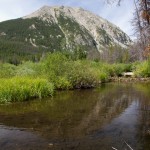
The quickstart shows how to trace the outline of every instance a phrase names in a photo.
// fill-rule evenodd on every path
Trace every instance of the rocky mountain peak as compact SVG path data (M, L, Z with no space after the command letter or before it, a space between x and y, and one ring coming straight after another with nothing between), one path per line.
M72 51L80 47L86 51L91 53L96 52L96 54L103 51L107 48L116 45L118 45L125 48L132 43L130 37L119 28L115 25L106 20L99 16L94 14L91 12L82 8L77 8L65 6L44 6L36 11L28 15L21 18L0 23L0 33L5 33L5 36L0 36L0 38L5 39L13 40L28 43L36 48L40 47L48 49L52 51L61 50L68 50Z
M88 11L81 8L76 8L64 6L54 6L52 7L48 6L44 6L35 12L27 16L23 17L23 19L32 18L36 17L44 21L53 21L56 23L60 22L58 20L58 18L61 16L65 17L63 18L68 18L79 24L80 26L85 28L87 31L93 38L96 43L98 49L99 51L102 46L102 41L110 44L114 43L118 44L123 47L125 47L131 43L130 37L126 34L119 28L113 24L99 16L92 13ZM105 41L104 39L105 37Z

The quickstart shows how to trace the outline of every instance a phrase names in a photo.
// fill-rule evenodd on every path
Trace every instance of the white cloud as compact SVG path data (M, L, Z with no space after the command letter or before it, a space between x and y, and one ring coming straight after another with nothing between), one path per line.
M87 10L89 10L107 19L118 26L124 31L128 34L131 35L131 28L130 21L132 17L133 4L132 4L131 0L124 0L119 8L116 4L112 5L108 5L104 4L104 0L69 0L71 1L65 0L0 0L0 21L2 21L17 18L27 15L38 9L44 5L61 5L78 7L82 7Z
M0 21L9 20L7 19L12 19L16 18L21 17L28 14L28 13L32 13L30 12L34 11L39 8L46 3L42 2L38 0L0 0Z

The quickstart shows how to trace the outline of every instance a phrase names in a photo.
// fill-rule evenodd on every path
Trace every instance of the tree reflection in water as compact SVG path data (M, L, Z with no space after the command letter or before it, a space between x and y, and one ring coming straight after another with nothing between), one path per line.
M118 149L124 149L128 147L125 141L134 149L142 149L146 150L150 149L150 136L148 132L150 125L150 86L147 84L116 84L112 83L101 86L99 89L85 90L65 91L57 92L53 98L36 101L32 101L23 103L17 103L6 105L0 106L0 123L7 127L7 132L9 135L8 140L14 138L15 133L11 134L9 129L13 130L14 126L18 133L22 128L26 133L34 134L34 136L27 134L34 142L34 139L39 138L41 142L37 144L37 147L42 147L46 149L45 145L49 148L49 143L53 143L51 148L56 149L97 149L101 148L101 150L105 149L110 149L114 147ZM15 142L23 149L26 142L27 145L29 142L28 140L24 141L17 141L17 137ZM0 133L2 133L2 127L0 127ZM2 140L4 135L0 134ZM22 137L26 134L22 133ZM36 147L36 141L34 145ZM1 147L3 145L0 143ZM24 142L24 144L20 144Z

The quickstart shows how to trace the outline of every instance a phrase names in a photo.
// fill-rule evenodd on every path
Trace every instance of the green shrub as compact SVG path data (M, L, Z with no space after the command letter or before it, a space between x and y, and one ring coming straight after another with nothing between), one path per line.
M98 73L99 71L92 67L90 64L91 61L83 60L73 61L66 58L67 57L60 53L56 53L54 54L49 54L45 60L43 61L45 68L45 74L47 74L48 79L53 82L56 88L61 89L69 89L73 87L74 88L83 88L92 87L99 83L100 79L100 77Z
M150 59L146 61L140 63L135 66L135 75L138 77L150 77Z
M101 81L101 82L105 82L108 81L109 76L107 72L102 72L99 74Z
M10 78L14 76L15 76L16 72L16 66L11 64L6 64L8 63L4 64L0 64L0 78Z
M16 76L23 76L21 77L30 76L34 76L36 74L36 70L35 69L36 63L35 63L28 61L29 62L25 62L23 63L18 66L17 67L16 72Z
M100 69L101 71L102 76L101 74L102 78L103 76L103 81L107 81L110 76L114 76L114 70L113 65L105 63L101 63ZM104 77L104 75L105 75L105 76Z
M67 72L67 77L71 83L74 88L84 88L93 87L97 85L100 81L99 70L97 70L93 67L90 66L90 62L89 61L85 61L77 60L79 61L75 61L71 63L69 68L71 69Z
M110 64L106 63L87 60L72 60L68 58L62 53L54 53L52 54L48 54L42 61L38 63L28 62L24 62L20 65L16 66L9 64L0 64L0 83L1 81L0 90L0 101L21 101L36 97L40 98L44 96L52 95L54 88L63 90L67 89L80 88L88 88L97 86L99 83L108 81L109 77L114 76L122 76L122 73L125 72L134 70L136 75L142 77L150 77L150 60L140 63L137 62L132 64L121 64L123 63L115 64ZM53 85L49 83L50 81Z
M113 71L113 76L122 76L123 72L128 72L132 71L132 65L131 64L127 64L117 63L119 64L114 64L112 65Z
M71 83L69 82L71 81L67 81L69 80L65 77L57 77L57 79L55 83L55 88L58 89L63 90L68 89L72 89L73 88Z
M45 73L47 76L49 80L54 82L56 81L58 76L62 76L66 70L67 68L66 64L67 60L66 56L61 53L55 53L51 54L47 55L47 56L43 62L43 65Z

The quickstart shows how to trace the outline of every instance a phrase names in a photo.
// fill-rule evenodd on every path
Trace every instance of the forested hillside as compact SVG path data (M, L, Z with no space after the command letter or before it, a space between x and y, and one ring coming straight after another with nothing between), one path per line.
M22 18L6 21L0 23L0 62L9 62L14 64L18 64L22 61L30 60L35 61L39 61L45 52L51 52L60 51L63 53L71 55L70 57L73 57L73 59L80 58L99 59L103 58L106 59L106 55L108 55L108 50L115 46L120 47L121 51L127 48L131 43L130 38L120 29L111 23L104 19L91 13L91 12L81 9L77 8L65 7L50 7L46 6L29 15ZM116 55L116 49L114 53Z

